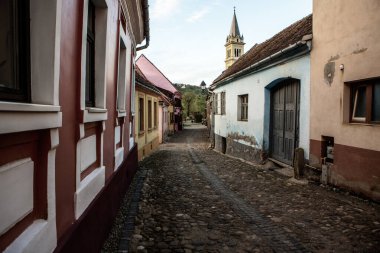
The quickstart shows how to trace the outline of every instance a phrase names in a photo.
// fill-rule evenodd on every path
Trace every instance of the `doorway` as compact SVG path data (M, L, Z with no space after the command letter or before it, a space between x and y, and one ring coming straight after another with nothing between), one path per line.
M299 145L298 135L299 137L299 120L300 90L300 82L296 79L286 79L278 84L271 92L271 112L270 135L270 153L271 157L289 165L292 165L294 152L295 148Z

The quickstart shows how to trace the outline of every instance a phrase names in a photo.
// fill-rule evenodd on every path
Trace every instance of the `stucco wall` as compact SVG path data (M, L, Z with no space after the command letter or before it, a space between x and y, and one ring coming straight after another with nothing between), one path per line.
M339 0L335 1L323 0L314 1L313 8L313 49L311 53L311 95L311 139L320 140L322 135L334 137L335 143L372 150L380 151L380 125L349 124L349 88L343 83L347 82L375 77L380 77L380 34L379 30L380 18L380 0ZM330 64L332 74L330 83L326 83L324 71ZM339 68L340 64L344 64L344 71Z
M270 109L270 93L268 87L272 82L281 78L291 77L300 80L300 91L301 95L300 104L300 115L299 146L304 149L306 158L308 158L309 148L309 138L310 86L310 58L308 54L281 65L276 66L250 75L223 86L216 88L213 92L218 93L224 91L226 92L226 115L215 115L215 134L225 137L231 137L241 143L259 149L269 150L269 131ZM238 101L238 95L248 94L248 121L237 121ZM243 139L238 136L245 136L250 138Z
M333 164L329 166L328 183L347 188L354 191L363 193L373 199L380 200L380 124L350 123L350 87L349 82L380 77L380 32L379 28L380 20L380 0L338 0L334 1L320 0L313 3L313 48L311 55L311 128L310 136L311 140L311 151L310 158L313 163L320 163L322 142L322 136L329 136L334 137L334 159Z
M146 156L150 153L157 148L159 141L159 131L158 124L160 124L159 117L159 111L158 96L146 93L137 86L136 88L135 101L135 107L137 112L136 117L135 133L136 137L136 142L138 146L138 154L139 160ZM142 132L139 131L139 98L144 98L144 131ZM148 100L152 101L151 105L152 109L152 128L148 130ZM157 127L154 128L154 122L153 124L154 116L154 102L158 103L157 104Z

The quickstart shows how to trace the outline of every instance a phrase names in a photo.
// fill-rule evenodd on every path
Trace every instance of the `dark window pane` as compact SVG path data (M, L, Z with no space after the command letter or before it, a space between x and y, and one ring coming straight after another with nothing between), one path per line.
M30 83L29 64L29 1L21 0L0 0L0 100L29 102L29 87Z
M86 106L91 106L89 107L95 106L95 101L94 96L95 98L95 94L94 73L95 75L94 66L94 44L92 40L88 38L87 40L86 53L86 83L85 90Z
M378 82L373 86L373 90L372 111L372 121L380 121L380 82Z
M142 131L144 130L144 100L141 98L139 98L139 130Z
M90 94L89 89L90 91L91 73L91 69L90 64L91 66L90 57L91 52L90 54L91 48L90 50L91 45L87 40L86 51L86 85L85 90L86 90L85 94L86 100L86 105L90 100L91 102Z
M95 8L94 4L90 1L89 0L88 11L88 32L92 33L92 35L95 31Z
M152 128L152 104L150 100L148 100L148 127L149 129Z
M18 89L17 84L15 78L16 65L15 58L16 53L15 46L15 35L16 31L14 22L15 22L14 4L14 0L1 0L0 3L0 88Z
M85 92L86 106L92 107L95 106L95 49L95 36L94 32L95 24L95 7L91 1L89 1L88 10L87 38L86 55L86 79Z
M366 114L366 86L361 86L356 89L355 98L355 102L354 107L355 105L354 112L354 117L363 118L365 118Z

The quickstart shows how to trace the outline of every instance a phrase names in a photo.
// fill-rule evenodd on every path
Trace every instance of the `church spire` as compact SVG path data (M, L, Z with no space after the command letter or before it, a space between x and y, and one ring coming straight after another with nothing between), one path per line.
M236 16L235 7L234 8L234 12L232 21L230 30L230 34L229 35L234 37L239 36L240 38L240 33L238 24Z
M244 55L244 38L240 33L240 32L236 16L235 6L234 8L234 12L229 34L227 37L225 46L226 48L226 57L225 61L226 67L227 68L233 64L243 53Z

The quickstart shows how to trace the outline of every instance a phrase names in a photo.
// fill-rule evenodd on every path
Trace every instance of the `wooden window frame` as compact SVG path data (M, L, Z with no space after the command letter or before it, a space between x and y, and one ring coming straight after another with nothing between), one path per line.
M374 86L376 85L380 85L380 79L374 79L370 80L362 81L350 83L350 115L349 120L350 118L350 123L376 124L380 124L380 121L377 121L373 120L372 116L374 97ZM365 117L356 117L354 116L356 111L358 98L358 91L360 87L365 87L365 95L366 99L365 104Z
M221 115L225 115L226 113L226 102L225 98L226 92L222 91L224 92L221 92Z
M248 121L248 94L238 95L239 106L238 117L239 122L240 121Z
M139 125L139 133L143 133L145 129L144 126L144 114L145 116L144 109L144 102L145 102L143 97L139 97L138 109L139 111L138 110L139 115L138 113Z
M154 128L157 128L158 124L158 110L157 103L155 100L153 103L153 110L154 124Z
M15 0L17 1L10 1L13 2L13 19L12 17L13 25L12 33L14 48L13 57L13 75L14 83L17 88L3 87L0 86L0 100L15 102L31 103L30 70L30 21L30 10L29 1Z
M220 100L221 94L219 93L215 93L215 102L216 102L215 106L216 104L215 109L215 114L219 115L220 113L221 115L221 105Z

